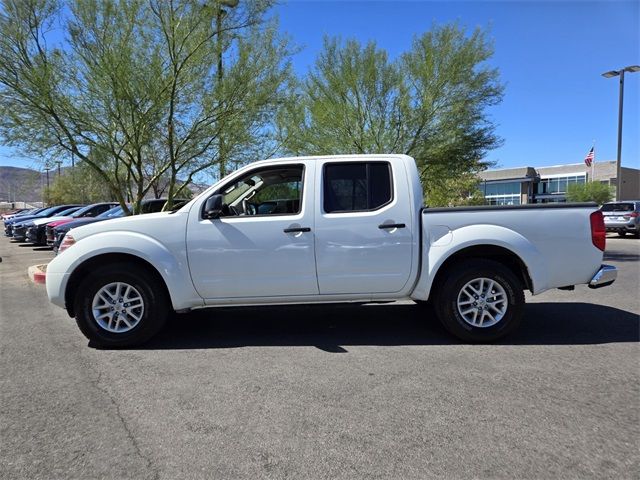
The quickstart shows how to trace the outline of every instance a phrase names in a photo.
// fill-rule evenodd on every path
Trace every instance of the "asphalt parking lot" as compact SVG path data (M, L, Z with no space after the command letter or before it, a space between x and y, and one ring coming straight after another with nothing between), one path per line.
M529 299L521 330L497 345L473 346L459 344L419 307L406 302L388 305L207 310L175 317L161 335L143 348L117 351L92 349L64 311L48 303L43 286L30 283L26 267L49 260L52 252L0 238L0 478L30 478L127 478L420 479L436 477L459 478L638 478L640 443L640 361L639 338L640 239L608 237L606 261L620 268L615 285L595 291L579 285L574 292L552 291Z

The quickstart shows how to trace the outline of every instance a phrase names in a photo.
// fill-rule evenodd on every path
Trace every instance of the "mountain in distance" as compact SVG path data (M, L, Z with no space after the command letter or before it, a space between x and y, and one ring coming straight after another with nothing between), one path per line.
M0 166L0 203L24 202L29 203L37 203L42 202L43 189L47 184L47 174L33 169L9 166ZM209 185L191 182L188 187L195 196L210 186ZM58 174L58 170L54 169L49 172L49 182L52 183ZM151 188L147 198L153 198L153 191ZM66 169L72 167L62 167L60 171L62 175Z
M46 173L27 168L7 166L0 166L0 202L25 202L30 203L42 201L43 186L46 186ZM50 181L52 181L54 175L57 175L57 171L50 171L49 174Z

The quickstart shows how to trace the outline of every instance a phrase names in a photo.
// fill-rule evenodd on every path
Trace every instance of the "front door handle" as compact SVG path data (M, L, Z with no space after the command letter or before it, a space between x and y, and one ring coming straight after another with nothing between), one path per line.
M312 228L308 227L297 227L295 228L288 228L284 229L284 233L293 233L306 232L310 232Z
M404 228L407 226L403 223L390 223L388 224L381 224L377 227L380 229L391 229L400 228Z

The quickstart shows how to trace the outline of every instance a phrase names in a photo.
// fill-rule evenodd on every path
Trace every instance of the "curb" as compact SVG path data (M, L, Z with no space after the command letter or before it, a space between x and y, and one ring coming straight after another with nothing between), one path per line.
M46 278L46 270L47 264L43 264L39 265L35 265L28 268L28 274L31 281L37 284L45 284Z

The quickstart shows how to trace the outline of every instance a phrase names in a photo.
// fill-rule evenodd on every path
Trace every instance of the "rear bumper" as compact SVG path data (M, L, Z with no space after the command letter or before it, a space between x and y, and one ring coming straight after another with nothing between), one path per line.
M605 229L608 231L617 231L622 230L633 231L637 231L639 227L638 223L636 223L633 219L626 221L605 221Z
M609 265L601 265L601 267L588 284L589 288L599 288L607 286L613 284L617 277L617 268L613 266Z
M639 230L637 226L620 226L618 227L608 226L606 227L605 227L607 232L618 232L622 231L631 232L638 232Z

